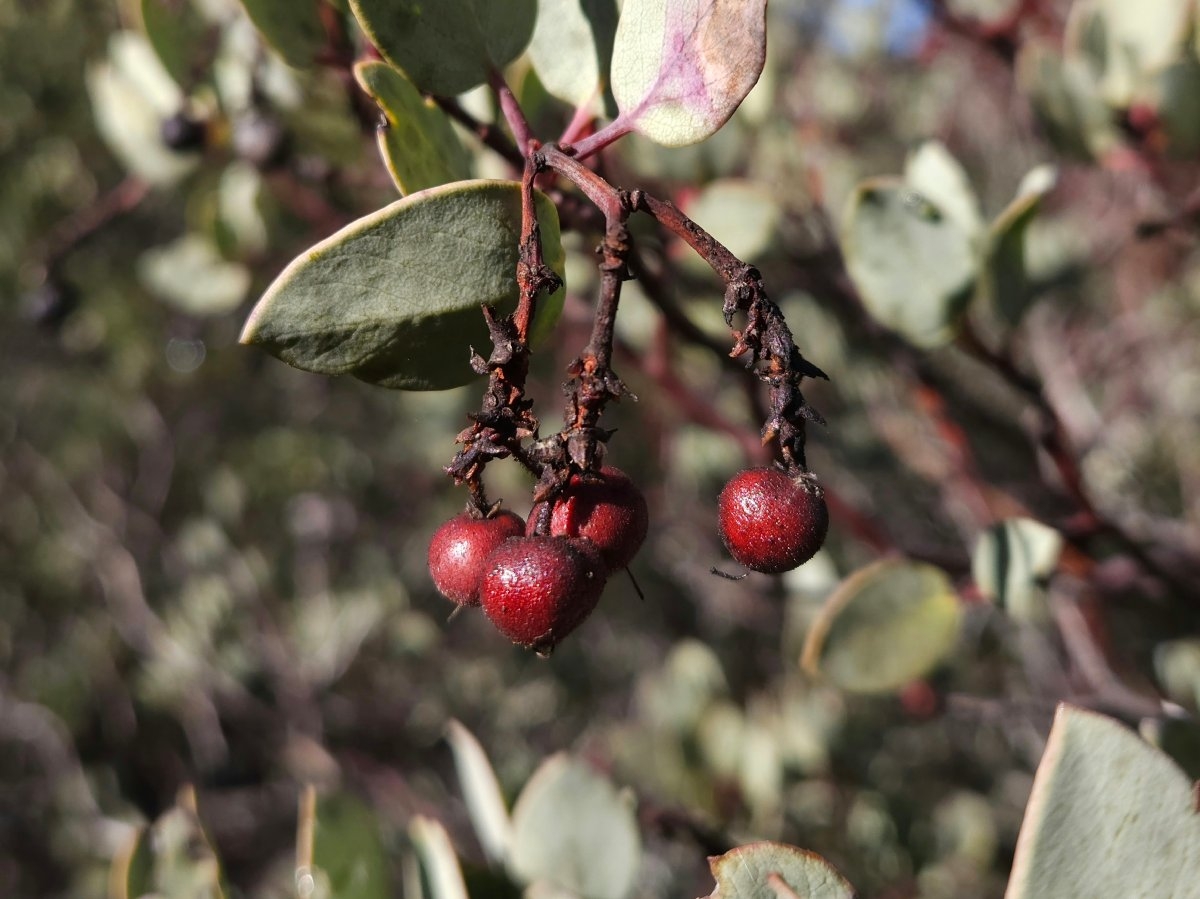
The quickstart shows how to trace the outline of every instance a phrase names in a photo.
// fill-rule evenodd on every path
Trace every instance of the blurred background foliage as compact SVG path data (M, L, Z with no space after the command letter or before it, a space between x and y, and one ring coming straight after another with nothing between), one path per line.
M245 310L288 260L341 225L396 198L373 135L376 110L347 70L361 40L339 2L313 19L248 2L269 35L271 15L297 17L270 49L235 2L0 0L0 892L13 896L208 894L218 868L228 896L388 894L454 896L443 862L452 841L472 896L509 895L537 878L544 858L497 865L444 737L453 718L479 739L509 804L547 757L566 750L586 809L637 809L629 896L701 896L713 887L704 858L755 838L783 840L823 853L867 896L1000 896L1054 704L1063 698L1137 724L1198 777L1200 678L1200 317L1197 10L1191 2L1078 0L772 0L767 73L728 126L700 146L667 151L631 136L602 160L609 180L668 196L763 271L805 354L831 375L808 395L830 424L813 430L809 462L830 490L834 521L826 551L787 577L725 581L713 514L719 486L742 464L761 461L755 387L724 361L719 287L710 274L639 220L643 271L622 302L617 368L641 400L615 408L610 458L645 488L653 520L634 570L646 599L617 577L596 614L547 661L508 646L478 613L448 617L424 567L428 535L465 502L441 474L479 389L407 394L301 373L236 343ZM568 305L555 340L536 360L532 392L547 422L555 420L564 368L588 339L594 230L580 216L568 241ZM523 57L508 73L539 134L556 135L571 118ZM530 485L514 465L489 468L490 491L524 514ZM297 823L317 829L313 880L296 879ZM512 177L504 161L463 134L475 175ZM322 794L316 813L296 810L305 783ZM463 107L490 120L488 97L471 94ZM153 864L138 829L155 820Z

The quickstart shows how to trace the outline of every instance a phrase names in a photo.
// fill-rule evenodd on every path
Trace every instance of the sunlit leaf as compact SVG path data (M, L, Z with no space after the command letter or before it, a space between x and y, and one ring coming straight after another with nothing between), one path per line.
M739 2L718 0L629 0L623 6L616 34L612 65L612 86L619 110L619 121L664 146L681 146L701 141L716 132L726 122L759 79L765 63L765 26L766 0Z
M1134 896L1190 898L1200 894L1200 817L1196 810L1193 784L1172 761L1114 720L1064 704L1058 710L1036 777L1019 836L1006 899L1115 899Z
M486 81L490 70L507 65L526 48L532 35L537 13L537 0L439 0L435 3L416 0L351 0L351 7L360 24L384 57L402 70L421 91L448 96L462 93Z
M608 81L617 21L617 10L615 0L540 0L537 21L529 49L530 58L543 86L551 95L576 106L582 106L597 98Z
M401 73L386 63L369 61L357 63L354 70L358 82L380 107L386 119L386 125L378 130L378 142L381 154L396 185L403 195L448 183L467 179L470 174L470 158L446 116L437 106L429 103Z
M459 721L451 721L447 728L447 739L451 746L459 779L474 829L481 845L490 860L501 863L507 858L512 836L512 826L500 787L494 771L479 741Z
M952 339L976 278L978 263L969 234L936 204L899 179L878 178L861 183L853 195L843 223L843 246L847 267L870 314L920 348L936 347Z
M474 376L468 362L472 345L485 353L490 345L480 306L485 303L508 313L516 306L515 270L520 226L520 191L518 183L471 180L415 193L355 222L294 260L260 299L243 329L242 342L259 345L295 367L326 374L348 374L389 387L408 389L443 389L466 383ZM537 209L547 262L561 272L564 259L555 208L548 198L538 194ZM533 338L546 334L561 310L562 294L540 299Z
M546 760L525 786L513 810L513 840L509 866L516 877L526 884L544 881L589 899L623 899L632 890L640 861L640 838L633 810L613 785L584 763L561 754Z
M777 241L781 211L778 201L764 185L747 180L729 178L715 180L706 185L699 193L684 204L686 214L709 231L740 259L755 262ZM692 253L687 258L697 258Z
M944 145L937 141L927 141L919 146L906 160L904 179L907 185L933 203L950 219L956 223L974 244L981 239L985 228L978 200L965 171Z
M740 846L720 856L708 859L716 884L710 899L854 899L856 894L851 886L834 867L817 854L785 844L763 841Z
M430 899L469 899L459 863L449 836L444 827L434 819L419 815L410 820L409 835L416 849L429 886Z
M162 121L182 108L183 95L161 64L144 37L134 32L117 32L110 38L108 60L93 64L87 71L87 87L99 132L119 160L133 173L155 184L171 184L194 169L199 160L198 154L186 154L167 149L161 138Z
M220 315L232 311L246 298L252 277L246 266L224 260L208 240L197 234L186 234L171 243L147 250L138 261L138 275L147 288L160 298L181 310L193 315Z
M1035 622L1045 620L1048 613L1045 604L1044 582L1056 567L1064 540L1057 531L1032 519L1014 518L999 523L982 534L977 542L972 559L972 573L983 595L1001 605L1014 617Z
M1136 4L1123 0L1077 0L1071 11L1065 42L1069 53L1087 53L1094 64L1098 63L1099 88L1106 101L1116 107L1128 106L1151 78L1179 58L1187 39L1193 7L1192 0L1141 0Z
M865 567L847 578L825 602L806 639L802 655L804 668L812 675L820 675L846 691L868 693L893 691L930 673L951 652L957 640L961 617L960 603L945 573L934 566L901 559L886 559Z

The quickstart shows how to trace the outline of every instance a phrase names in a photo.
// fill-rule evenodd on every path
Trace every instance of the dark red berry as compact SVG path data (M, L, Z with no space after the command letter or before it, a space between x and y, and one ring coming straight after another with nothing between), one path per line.
M480 592L482 609L498 629L513 642L546 653L586 619L599 600L607 574L597 552L584 541L551 536L523 536L506 539L488 558Z
M611 571L621 570L630 563L644 541L648 530L648 508L643 494L624 472L614 467L605 466L598 473L573 475L564 491L555 499L550 526L550 535L587 539L596 545L607 568ZM526 533L532 535L545 503L537 503L530 514Z
M821 488L807 477L794 478L776 469L757 468L740 471L726 485L719 496L719 529L725 546L737 561L751 570L766 573L779 573L793 569L810 559L822 547L828 527L828 513Z
M489 518L477 518L465 512L444 523L434 534L429 547L428 562L433 582L441 594L461 605L478 605L480 586L484 572L486 560L495 548L506 539L523 533L526 525L521 517L509 511L502 511Z

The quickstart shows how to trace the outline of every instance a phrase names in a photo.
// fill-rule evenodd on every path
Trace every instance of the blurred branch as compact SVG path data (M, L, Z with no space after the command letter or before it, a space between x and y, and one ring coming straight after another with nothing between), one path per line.
M128 176L90 204L77 210L54 227L32 254L49 271L54 270L62 259L87 239L121 216L137 208L150 192L150 185L138 177Z

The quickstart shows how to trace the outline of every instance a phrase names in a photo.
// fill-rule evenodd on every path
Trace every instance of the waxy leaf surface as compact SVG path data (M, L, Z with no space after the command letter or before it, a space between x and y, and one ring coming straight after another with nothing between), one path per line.
M766 59L766 0L626 0L617 29L612 65L612 86L619 110L619 121L664 146L681 146L701 141L716 132L726 122L759 79Z
M517 57L529 44L537 14L537 0L351 0L352 10L366 33L385 58L403 70L416 87L423 92L451 96L464 92L485 82L490 70L501 68Z
M623 899L633 889L642 851L634 810L611 783L582 762L560 753L547 759L532 776L518 798L513 811L513 839L509 864L514 875L525 884L546 883L587 899Z
M1170 759L1111 718L1063 704L1058 709L1035 780L1018 839L1006 899L1125 899L1144 896L1159 899L1198 899L1200 895L1200 818L1191 781Z
M382 61L358 62L354 70L357 81L380 107L386 119L386 127L378 129L377 138L381 154L397 188L405 195L444 184L467 179L470 173L470 158L446 116L438 107L427 102L402 73Z
M540 0L538 17L529 51L531 61L543 86L552 96L577 106L582 106L599 97L608 80L618 16L615 0Z
M869 312L880 322L918 347L931 348L947 342L954 336L960 316L971 293L979 263L970 234L938 205L908 184L897 179L881 178L863 182L852 197L843 226L843 244L847 268Z
M267 290L250 315L240 340L261 346L291 365L322 374L349 374L387 387L420 390L444 389L467 383L474 375L468 363L472 346L486 356L491 345L480 307L485 304L507 314L515 308L517 293L515 278L520 222L520 185L514 182L470 180L427 190L402 199L351 224L295 259ZM546 196L537 194L537 209L546 261L561 274L564 260L555 208ZM552 327L562 307L562 291L540 298L532 336L535 341Z

